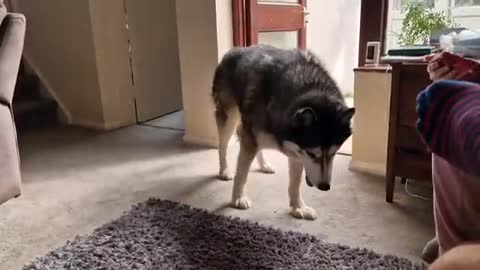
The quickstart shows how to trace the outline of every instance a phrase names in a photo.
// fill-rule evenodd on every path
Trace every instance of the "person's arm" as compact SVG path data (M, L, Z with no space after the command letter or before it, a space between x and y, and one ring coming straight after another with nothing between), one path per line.
M480 60L468 59L465 61L470 61L470 63L466 62L472 67L468 70L456 70L455 67L446 64L450 61L444 61L451 59L453 55L446 53L441 53L437 54L428 55L425 59L428 63L427 70L432 81L443 80L462 80L474 82L480 82Z
M476 270L480 269L480 244L475 244L473 245L465 245L457 247L451 250L443 255L434 262L429 268L429 270Z

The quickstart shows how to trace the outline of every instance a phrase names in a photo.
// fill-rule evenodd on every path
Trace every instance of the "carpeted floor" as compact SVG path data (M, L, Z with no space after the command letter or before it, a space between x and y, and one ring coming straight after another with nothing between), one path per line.
M213 214L169 201L151 199L144 203L134 206L132 210L120 218L98 229L90 235L78 237L74 240L25 266L24 270L51 269L221 269L402 269L425 269L424 265L416 265L406 259L392 256L383 256L364 249L354 249L344 246L326 243L312 236L296 232L285 232L238 219Z

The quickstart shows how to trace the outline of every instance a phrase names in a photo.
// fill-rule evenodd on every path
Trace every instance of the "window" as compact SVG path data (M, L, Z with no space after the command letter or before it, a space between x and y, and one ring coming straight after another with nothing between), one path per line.
M432 9L437 12L443 12L445 15L449 23L456 28L466 28L476 30L480 30L480 0L388 0L390 7L386 32L386 45L387 49L397 47L399 46L398 38L400 33L401 33L404 16L402 8L407 4L412 2L423 3L425 7Z
M393 0L393 10L399 11L407 4L411 2L416 2L421 3L423 2L425 6L430 8L434 6L434 0ZM458 1L463 1L461 0L455 0ZM462 0L465 1L469 1L467 0ZM472 0L474 1L476 0Z
M455 0L455 7L470 6L480 6L480 0Z

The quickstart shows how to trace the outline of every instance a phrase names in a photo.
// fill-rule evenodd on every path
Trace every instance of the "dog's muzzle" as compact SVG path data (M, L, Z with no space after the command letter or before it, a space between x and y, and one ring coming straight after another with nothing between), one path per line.
M306 182L309 187L313 187L313 185L310 181L308 177L309 176L305 176L305 178Z
M326 183L320 183L317 188L322 191L326 191L330 190L330 184Z
M324 191L329 191L330 189L330 184L326 183L320 183L317 187L319 190ZM306 182L309 187L313 187L313 185L309 179L308 176L305 176L305 178Z

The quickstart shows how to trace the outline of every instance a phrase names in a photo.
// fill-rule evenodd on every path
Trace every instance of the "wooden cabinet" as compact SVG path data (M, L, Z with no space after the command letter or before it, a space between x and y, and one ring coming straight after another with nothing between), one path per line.
M352 157L349 168L352 171L385 178L386 174L387 149L388 141L389 108L391 88L391 70L390 66L382 66L378 67L359 67L354 70L354 106L356 110L353 123L352 150Z
M387 158L386 193L386 198L387 202L392 202L394 194L395 180L398 177L405 179L427 180L431 182L431 156L428 150L422 141L416 130L417 115L416 110L416 96L431 83L426 68L426 64L412 63L396 63L392 65L392 80L390 100L389 129L388 135Z

